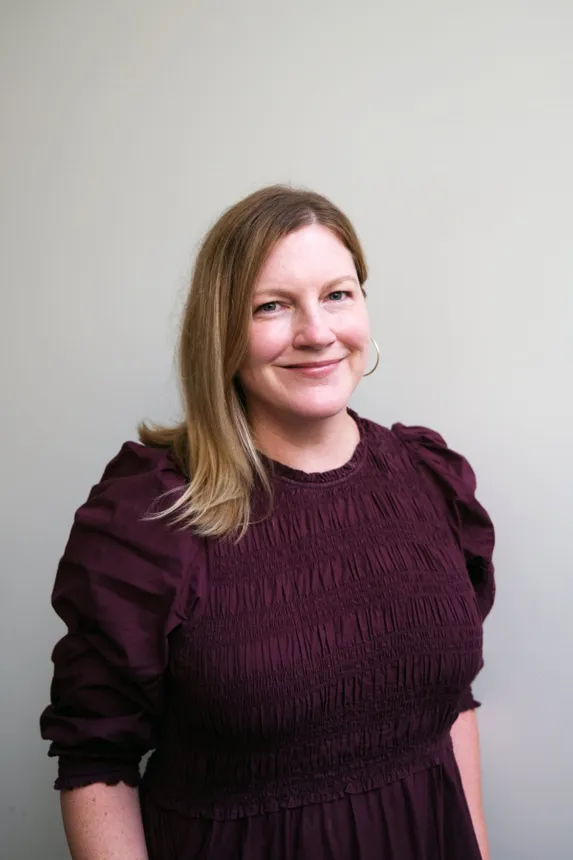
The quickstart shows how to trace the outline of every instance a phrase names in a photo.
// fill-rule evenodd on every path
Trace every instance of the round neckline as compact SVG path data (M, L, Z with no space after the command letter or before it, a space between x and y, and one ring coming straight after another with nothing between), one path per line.
M305 472L270 458L260 452L261 459L268 467L272 476L289 482L308 485L313 484L330 484L344 480L356 472L363 462L367 448L366 431L364 423L354 410L347 407L348 414L354 419L359 431L359 440L349 460L339 467L321 472Z

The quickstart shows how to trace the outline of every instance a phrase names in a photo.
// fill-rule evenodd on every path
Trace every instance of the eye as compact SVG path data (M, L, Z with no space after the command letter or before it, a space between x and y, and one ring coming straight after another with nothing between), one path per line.
M350 296L350 293L347 291L338 290L331 292L328 296L329 299L334 302L337 303L341 301Z
M255 313L268 314L272 313L277 311L279 307L279 302L275 301L270 301L259 306L255 309Z

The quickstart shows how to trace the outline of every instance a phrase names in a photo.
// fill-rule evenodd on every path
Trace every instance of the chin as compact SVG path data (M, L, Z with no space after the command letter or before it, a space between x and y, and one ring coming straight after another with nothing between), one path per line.
M350 395L345 393L331 394L327 396L314 397L304 396L294 399L288 403L283 404L283 409L287 411L304 419L312 419L319 420L329 418L339 414L347 408Z

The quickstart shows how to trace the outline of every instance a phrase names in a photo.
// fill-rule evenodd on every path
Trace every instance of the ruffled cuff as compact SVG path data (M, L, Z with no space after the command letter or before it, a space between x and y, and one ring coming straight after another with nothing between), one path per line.
M478 701L474 698L471 687L468 687L461 696L459 701L458 708L459 714L470 710L474 710L481 706L481 702Z
M65 790L77 788L97 783L113 786L122 782L131 787L137 787L140 780L139 759L117 761L77 757L59 756L58 777L53 785L56 790Z

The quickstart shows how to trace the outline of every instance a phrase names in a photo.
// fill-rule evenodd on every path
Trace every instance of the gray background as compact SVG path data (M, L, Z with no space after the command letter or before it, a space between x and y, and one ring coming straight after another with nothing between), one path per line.
M1 3L2 239L0 258L2 379L0 480L2 512L0 786L1 858L57 860L66 857L56 795L50 788L56 769L38 735L37 718L48 697L51 647L63 630L48 604L55 568L77 506L141 416L168 419L178 416L171 356L177 320L196 244L220 209L262 184L281 180L307 185L331 196L355 220L371 263L370 306L382 367L360 387L353 405L383 424L396 420L433 426L470 458L480 478L480 496L498 523L498 603L486 627L486 668L479 679L486 805L494 857L503 860L565 860L570 857L573 756L570 664L573 645L571 382L573 303L573 5L555 0L435 0L431 2L364 0L207 0L99 0L14 0Z

